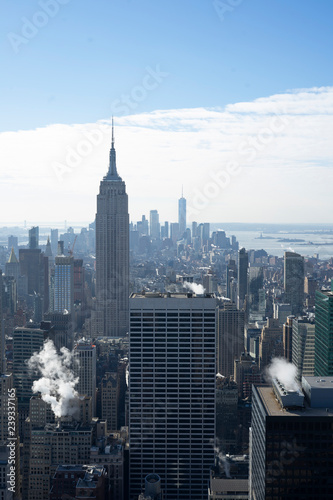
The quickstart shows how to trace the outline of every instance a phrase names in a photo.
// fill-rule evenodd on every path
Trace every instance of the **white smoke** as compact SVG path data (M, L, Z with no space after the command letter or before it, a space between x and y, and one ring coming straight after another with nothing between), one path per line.
M79 379L74 376L71 366L73 354L66 348L62 346L60 356L57 352L52 340L49 339L45 341L43 349L39 352L35 352L29 360L28 363L29 368L41 374L41 378L33 382L32 389L34 393L40 392L43 400L51 405L54 414L58 417L69 415L74 415L77 411L77 404L78 392L74 389Z
M201 284L186 282L184 282L184 286L197 295L203 295L205 292L205 288Z
M300 391L300 388L297 382L296 383L297 370L296 366L289 362L284 358L273 358L270 365L266 369L265 377L268 381L272 381L274 379L278 379L284 386L288 391Z
M221 451L219 447L215 446L214 449L216 455L218 458L220 467L223 463L223 468L226 476L227 478L231 478L230 471L230 464L225 454Z

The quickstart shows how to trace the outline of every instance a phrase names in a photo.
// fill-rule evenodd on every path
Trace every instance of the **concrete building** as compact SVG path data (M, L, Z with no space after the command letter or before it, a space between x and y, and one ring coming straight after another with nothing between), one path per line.
M288 316L292 316L292 307L290 304L278 303L274 303L273 306L273 317L278 320L280 326L281 326L285 323L286 323Z
M96 275L97 319L94 323L95 335L100 336L117 337L126 335L128 331L129 311L128 307L129 293L129 227L128 198L125 183L118 174L116 166L116 152L114 146L114 135L112 126L112 141L110 155L109 169L107 174L100 183L100 191L97 197L96 232Z
M25 486L28 500L45 500L48 496L51 487L50 480L53 477L58 465L63 464L89 464L90 456L90 450L93 443L94 425L84 426L71 419L65 417L54 424L48 424L44 427L40 428L31 428L30 433L29 442L24 445L29 447L28 453L30 457L29 464L29 477L28 482Z
M248 254L245 249L246 248L241 248L238 252L238 260L237 281L238 285L237 286L237 305L238 309L242 309L247 292L248 265Z
M238 394L241 399L245 399L246 398L251 399L252 384L261 382L261 376L259 372L259 367L255 360L248 354L242 353L240 357L234 361L234 379L238 386Z
M88 340L81 340L74 346L74 363L73 365L75 376L80 378L76 388L77 392L82 396L88 396L92 398L93 415L96 415L96 346L92 344L92 342Z
M27 362L33 354L33 353L38 352L43 348L43 344L47 334L44 330L36 328L20 328L18 327L14 329L13 336L13 383L16 390L20 420L20 436L23 437L23 425L25 420L29 413L29 404L31 396L33 395L32 390L33 381L38 379L39 375L32 372L28 367Z
M66 312L73 314L74 310L74 259L72 256L58 255L55 258L54 288L54 304L53 311L57 313L62 313Z
M237 309L236 305L230 302L223 302L218 309L218 326L217 349L217 364L219 373L224 376L231 376L234 372L234 360L239 357L244 350L244 333L245 313Z
M248 500L248 482L249 460L248 455L228 455L223 457L223 459L217 457L215 467L211 469L208 491L208 500Z
M216 438L219 448L225 453L234 453L236 449L237 437L237 430L238 424L237 417L238 395L238 387L236 382L229 377L224 377L218 374L216 378Z
M300 314L302 311L304 299L304 257L294 252L285 252L284 257L284 283L285 299L286 303L291 304L292 308L291 313L295 315Z
M292 335L293 321L295 318L295 316L288 316L286 321L283 325L283 346L284 352L283 354L286 359L290 362L292 362Z
M119 397L120 389L118 381L118 374L116 371L115 373L107 372L104 376L101 382L101 413L102 419L107 421L107 426L108 432L116 431L118 427L118 419Z
M215 437L215 378L216 299L209 296L198 296L191 294L170 294L146 293L132 295L130 299L130 343L129 360L130 366L129 389L129 436L130 456L129 469L130 499L137 499L143 488L144 478L153 471L160 476L165 500L202 500L207 494L207 482L209 478L209 470L214 460L214 450L211 444Z
M64 498L82 499L91 498L98 500L105 500L109 498L108 494L106 470L103 466L91 465L59 465L56 470L52 479L52 485L49 496L49 500L60 500Z
M110 487L110 492L112 500L123 500L124 496L124 482L125 478L124 476L125 472L124 467L124 445L119 440L115 439L110 443L103 439L98 444L98 446L92 446L90 454L90 459L91 463L103 465L106 471Z
M157 210L151 210L150 213L150 222L149 226L150 230L150 237L153 239L160 239L160 230L159 215Z
M253 387L250 459L249 500L283 500L288 499L301 500L333 497L333 456L332 452L333 430L333 381L332 377L321 382L317 377L303 377L302 382L303 394L285 388L275 383L274 387L267 385L258 385Z
M278 357L283 356L284 348L283 350L282 331L282 327L280 327L277 319L269 318L267 320L267 324L263 327L260 340L259 351L259 367L261 371L268 365L273 357Z
M314 376L315 358L315 325L314 321L310 321L306 318L294 318L292 325L292 362L297 368L297 376L300 381L303 376Z

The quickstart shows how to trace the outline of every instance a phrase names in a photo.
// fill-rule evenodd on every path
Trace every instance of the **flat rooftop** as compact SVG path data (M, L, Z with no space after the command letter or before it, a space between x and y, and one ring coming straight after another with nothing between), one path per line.
M303 376L303 377L308 383L311 387L312 388L319 388L332 389L333 391L333 377L315 376L317 377L311 376Z
M189 292L170 293L152 292L148 292L144 293L131 293L130 298L142 299L155 298L165 299L172 298L180 299L193 298L215 298L215 296L216 295L207 293L201 294L197 294Z
M272 386L264 385L255 385L256 389L263 405L268 416L276 416L280 417L284 416L291 417L315 417L320 416L325 417L333 417L333 408L328 408L327 412L325 407L321 408L313 408L309 407L306 402L304 409L294 410L290 409L282 408L275 395Z

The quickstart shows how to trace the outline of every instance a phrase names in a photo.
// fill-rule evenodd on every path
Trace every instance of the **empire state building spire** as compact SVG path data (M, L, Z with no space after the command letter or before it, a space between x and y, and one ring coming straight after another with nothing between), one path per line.
M114 146L114 125L113 116L112 119L112 136L110 153L109 158L109 169L107 174L105 178L103 179L108 180L121 180L121 179L117 172L116 163L116 152Z
M112 136L109 169L107 174L100 183L100 189L97 198L96 229L96 312L93 324L94 330L93 334L97 336L118 337L126 335L128 331L129 315L129 226L128 199L125 183L117 173L116 164L116 154L114 146L114 128L112 119Z

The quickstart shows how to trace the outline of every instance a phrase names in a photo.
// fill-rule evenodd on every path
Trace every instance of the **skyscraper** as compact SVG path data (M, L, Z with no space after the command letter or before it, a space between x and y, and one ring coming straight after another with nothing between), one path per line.
M310 321L305 317L303 318L294 318L292 322L292 363L297 367L298 373L298 379L301 380L302 376L314 376L315 346L315 326L314 321Z
M207 485L210 467L214 462L215 412L215 369L216 299L206 296L190 296L186 294L170 294L146 293L141 295L133 294L130 299L130 370L129 393L130 471L130 499L137 499L141 491L145 476L152 471L160 476L165 500L189 499L201 500L207 496Z
M150 235L152 239L159 239L160 237L160 230L159 215L157 210L151 210L150 213Z
M37 226L33 227L29 230L29 249L30 249L34 250L38 248L39 244L39 227Z
M183 192L182 190L182 195L178 202L178 219L180 236L182 237L186 229L186 200L183 196Z
M95 416L96 410L96 346L92 344L89 340L80 340L74 348L74 358L77 362L74 362L74 370L75 376L79 377L79 381L76 389L81 396L88 396L92 398L93 413Z
M128 331L129 269L129 227L128 198L125 183L117 173L116 162L116 152L114 146L114 133L112 125L112 142L110 152L109 169L107 174L100 183L100 191L97 197L96 232L96 285L97 309L96 334L111 337L124 336Z
M73 313L74 305L74 258L71 256L59 255L55 257L54 293L54 312L63 313L66 309L69 313Z
M292 314L298 315L302 309L304 297L304 257L294 252L285 252L284 257L284 280L285 298L287 303L291 304L292 308Z
M248 261L248 254L245 249L246 248L241 248L238 252L238 273L237 278L238 282L237 289L237 305L238 309L241 309L243 305L245 297L247 293L247 283Z
M244 330L245 316L244 311L239 311L236 307L236 305L230 302L225 302L218 308L218 328L217 351L217 356L218 370L220 374L226 377L234 374L234 360L239 357L244 350Z
M332 446L333 434L333 415L332 411L333 391L333 378L324 380L317 377L303 377L302 382L303 393L273 380L273 388L267 385L261 385L253 386L252 397L252 413L250 437L250 469L249 500L289 500L324 499L332 498L333 492L332 478L333 464Z
M315 375L320 376L333 376L333 291L320 290L322 291L316 291L315 300L316 315L315 336Z

